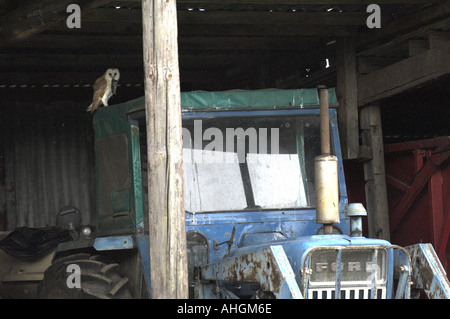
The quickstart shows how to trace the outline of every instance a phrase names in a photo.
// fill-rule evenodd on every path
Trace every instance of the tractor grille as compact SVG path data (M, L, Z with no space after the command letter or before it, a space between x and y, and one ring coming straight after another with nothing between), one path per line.
M309 254L304 272L306 274L305 278L304 295L311 299L385 299L387 292L387 253L386 248L361 246L342 246L337 247L318 247L312 250Z
M340 299L372 299L371 289L363 288L344 288L340 290ZM325 288L321 289L310 289L308 292L308 299L336 299L335 293L335 289L330 289ZM375 299L386 299L386 287L376 289Z

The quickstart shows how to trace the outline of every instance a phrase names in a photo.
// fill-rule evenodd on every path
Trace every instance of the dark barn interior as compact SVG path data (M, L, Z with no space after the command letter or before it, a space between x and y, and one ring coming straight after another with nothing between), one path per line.
M374 140L383 142L378 150L393 144L450 136L450 0L379 0L381 23L380 28L368 28L367 21L371 13L366 11L371 0L240 0L177 0L180 83L182 91L205 90L313 88L322 85L337 87L341 136L350 202L363 202L374 216L380 210L364 192L373 180L368 173L379 174L387 184L390 228L372 229L378 219L365 221L367 233L377 236L382 231L396 243L432 242L445 264L450 253L449 237L450 227L450 177L448 139L439 139L445 145L439 152L444 155L433 172L434 183L422 185L415 194L411 189L422 166L418 164L400 177L394 172L406 164L398 160L386 160L381 173L373 172ZM0 0L0 231L10 231L17 227L41 227L54 224L58 209L69 204L79 207L87 224L95 221L95 179L93 145L92 115L85 110L92 100L92 84L108 67L117 67L121 73L117 94L111 98L110 104L122 103L144 95L144 85L141 1L91 0L28 0L24 1ZM67 6L75 1L81 8L81 28L69 28ZM409 157L421 150L423 163L436 147L414 146L401 156ZM409 192L416 197L398 215L394 212L403 195ZM420 225L426 228L415 233Z

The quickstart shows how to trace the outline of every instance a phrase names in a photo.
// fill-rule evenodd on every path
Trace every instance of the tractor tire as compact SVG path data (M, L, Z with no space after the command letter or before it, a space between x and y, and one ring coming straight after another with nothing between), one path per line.
M57 260L45 271L43 280L39 284L37 288L37 295L39 299L127 299L132 298L128 288L128 278L121 277L118 273L119 264L115 263L107 263L105 259L101 256L84 253L80 253L62 258ZM70 269L69 265L77 265L80 270L80 284L78 288L74 286L69 276L74 275Z

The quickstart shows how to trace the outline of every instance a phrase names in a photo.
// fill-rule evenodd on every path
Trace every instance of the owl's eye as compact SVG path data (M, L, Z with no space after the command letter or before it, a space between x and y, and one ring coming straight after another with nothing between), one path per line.
M109 76L112 76L111 72L110 74L109 72Z

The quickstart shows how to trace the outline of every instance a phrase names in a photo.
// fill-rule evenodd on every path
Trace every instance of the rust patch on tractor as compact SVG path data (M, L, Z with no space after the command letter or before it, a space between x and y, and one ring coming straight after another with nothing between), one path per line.
M277 270L276 261L270 249L262 249L264 250L249 253L233 258L231 258L225 261L222 275L225 280L233 281L256 282L260 283L261 289L265 291L279 291L281 287L282 281L279 268Z

